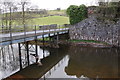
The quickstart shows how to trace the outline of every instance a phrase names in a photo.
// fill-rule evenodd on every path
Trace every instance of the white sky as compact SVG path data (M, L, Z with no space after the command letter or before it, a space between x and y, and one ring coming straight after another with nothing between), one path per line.
M66 9L71 5L78 5L78 6L82 4L84 4L88 6L95 5L99 4L98 3L98 1L111 1L116 2L120 1L120 0L26 0L31 2L31 5L37 5L39 9L50 9L48 10L52 9L52 10L57 8ZM8 1L6 2L11 1L17 2L22 1L27 1L25 0L0 0L0 2L4 1Z
M40 8L43 9L54 9L58 8L65 9L69 7L71 5L77 5L84 4L88 6L89 5L93 5L97 4L97 1L99 0L31 0L31 4L36 5Z

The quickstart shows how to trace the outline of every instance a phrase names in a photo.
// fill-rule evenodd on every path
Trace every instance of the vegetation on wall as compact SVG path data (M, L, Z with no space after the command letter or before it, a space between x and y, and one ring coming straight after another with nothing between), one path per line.
M81 21L86 18L87 18L87 7L86 6L82 4L83 5L78 6L74 5L71 5L68 7L66 12L69 17L70 23L72 25L77 23Z
M119 19L117 18L120 18L120 2L103 2L99 3L99 6L97 8L97 16L99 20L106 21L106 20L113 21L117 22Z

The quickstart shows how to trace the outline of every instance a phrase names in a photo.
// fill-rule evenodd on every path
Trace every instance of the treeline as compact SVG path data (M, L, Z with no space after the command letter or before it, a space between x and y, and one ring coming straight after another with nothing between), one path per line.
M89 6L87 7L83 4L79 6L74 5L70 5L67 9L67 15L68 15L70 20L70 24L74 25L75 24L85 19L90 16L95 16L98 18L96 19L103 20L111 20L117 22L119 20L120 16L120 1L118 2L103 2L105 1L102 2L98 1L98 4L100 5L96 6Z
M120 2L100 2L98 7L97 8L97 12L95 12L99 15L97 15L98 17L98 19L105 20L111 20L117 22L119 20L120 16Z

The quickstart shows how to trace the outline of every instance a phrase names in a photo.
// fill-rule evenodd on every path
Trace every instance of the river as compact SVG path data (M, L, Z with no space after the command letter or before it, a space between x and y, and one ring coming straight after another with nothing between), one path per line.
M26 50L22 49L22 62L24 70L20 72L17 73L17 75L19 75L25 78L76 78L79 80L82 78L120 78L119 73L119 68L118 70L119 65L118 64L119 54L120 50L115 48L98 48L86 47L74 46L64 45L60 45L60 48L44 48L45 50L43 53L43 47L42 49L39 45L38 48L39 57L41 58L41 60L43 65L42 66L34 65L35 61L35 59L31 54L30 57L30 62L31 66L28 68L25 67L27 66L26 53L25 55ZM11 45L7 46L3 49L1 47L0 62L0 79L5 78L19 71L19 61L18 52L18 48L17 44L13 44L11 47ZM34 49L35 45L33 45L31 49L31 51L30 53L35 53L32 49ZM33 72L34 70L34 74ZM30 48L30 45L29 46Z

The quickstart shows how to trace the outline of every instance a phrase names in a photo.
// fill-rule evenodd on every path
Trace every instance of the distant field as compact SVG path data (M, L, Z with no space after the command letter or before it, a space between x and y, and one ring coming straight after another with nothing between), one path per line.
M43 25L56 24L60 25L65 24L69 24L69 18L65 16L50 16L46 17L43 17L30 19L26 20L26 25ZM12 24L15 25L22 25L22 20L16 20L12 21ZM1 21L0 23L2 23Z
M55 10L49 10L48 13L49 15L53 15L57 14L62 15L66 15L66 10L59 10L61 11Z
M59 10L61 11L55 10L49 10L48 9L47 14L42 15L33 13L32 14L26 13L25 15L27 19L25 20L25 24L29 26L29 27L26 28L29 30L29 31L33 29L34 27L32 25L45 25L56 24L61 25L65 24L69 24L69 19L66 15L66 10ZM12 13L13 20L12 21L12 29L15 30L13 29L18 30L24 29L23 28L23 23L22 25L23 20L22 22L22 17L21 12L14 12L16 13ZM6 25L6 21L5 20L3 21L0 20L0 24L1 26L3 22L3 25ZM10 27L3 27L4 31L5 30L9 28ZM9 20L9 15L11 14L7 13L7 17ZM7 25L9 25L9 21L8 19ZM18 26L20 26L16 28L15 25ZM2 27L0 27L0 31L2 28ZM0 15L0 17L2 16L4 15ZM42 17L45 16L47 17ZM20 27L21 25L22 27ZM38 30L38 26L37 27Z
M45 24L43 25L50 24L65 24L69 23L68 17L64 17L66 16L66 10L59 10L61 11L57 10L49 10L48 9L47 14L43 14L29 13L25 13L25 15L27 19L25 22L26 22L26 25L36 25L37 24L42 25ZM21 20L22 16L22 12L14 12L16 13L12 13L13 21L12 19L12 24L15 25L22 25L22 18ZM9 20L10 15L11 14L7 13L7 17ZM3 24L5 25L6 21L4 21ZM0 18L2 16L4 16L0 14ZM49 16L47 17L42 17L44 16ZM9 22L8 20L8 24L9 26ZM0 22L1 25L2 23L3 22ZM62 16L59 16L60 15Z
M27 20L26 23L28 25L45 25L56 24L60 25L65 24L69 24L69 18L64 16L49 16L47 17L35 18ZM19 25L23 25L19 23L23 22L19 20L20 21L14 21L14 24Z
M48 16L50 17L37 18L32 19L32 22L34 22L30 25L37 25L35 24L42 25L56 24L60 25L65 24L69 24L69 18L64 16Z
M35 18L27 20L26 23L26 25L45 25L56 24L58 25L69 24L69 18L64 16L49 16L47 17ZM13 23L12 29L18 30L23 29L23 27L19 27L15 28L14 25L22 25L22 20L17 20L13 22ZM28 29L26 30L31 31L34 27L33 26L30 26L26 28ZM1 27L0 27L1 30L3 28ZM39 27L37 26L37 30ZM5 26L4 29L6 29Z

